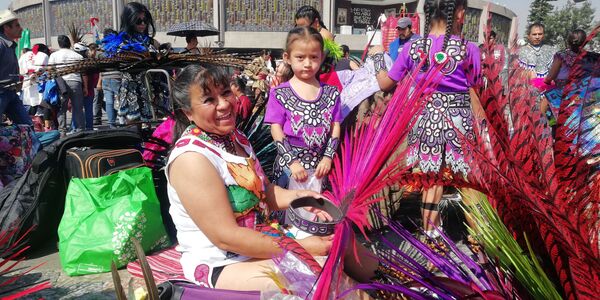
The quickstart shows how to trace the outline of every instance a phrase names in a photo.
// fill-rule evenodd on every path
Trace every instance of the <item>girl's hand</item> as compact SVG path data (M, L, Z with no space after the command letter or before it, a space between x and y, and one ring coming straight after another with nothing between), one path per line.
M324 237L316 236L311 236L297 241L308 253L314 256L324 256L328 255L331 248L333 239L333 234L328 236L322 236Z
M298 182L303 182L307 180L308 175L306 171L302 165L299 162L295 161L289 167L292 173L292 177Z
M315 173L316 177L320 179L325 176L328 175L331 169L331 165L332 161L331 158L327 157L323 157L321 161L319 163L316 169Z

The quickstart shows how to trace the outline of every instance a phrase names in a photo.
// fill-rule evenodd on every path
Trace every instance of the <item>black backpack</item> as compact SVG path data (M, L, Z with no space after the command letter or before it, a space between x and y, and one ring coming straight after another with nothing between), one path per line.
M66 151L74 147L95 147L108 149L139 148L143 140L137 130L133 129L116 129L80 132L58 140L46 147L36 155L32 163L32 167L20 178L12 182L0 191L0 245L0 256L6 257L28 246L33 249L56 237L58 225L62 217L68 181L64 175L64 168Z

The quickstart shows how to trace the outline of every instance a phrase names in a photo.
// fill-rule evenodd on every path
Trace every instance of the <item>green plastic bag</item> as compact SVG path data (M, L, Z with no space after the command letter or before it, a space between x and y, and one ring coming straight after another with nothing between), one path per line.
M70 276L105 272L109 272L111 263L114 260L118 268L135 259L135 252L131 238L138 239L146 252L157 250L165 247L170 244L161 216L160 205L156 195L151 172L148 167L140 167L97 178L81 179L75 178L71 179L66 195L65 210L58 229L59 241L59 254L63 270Z

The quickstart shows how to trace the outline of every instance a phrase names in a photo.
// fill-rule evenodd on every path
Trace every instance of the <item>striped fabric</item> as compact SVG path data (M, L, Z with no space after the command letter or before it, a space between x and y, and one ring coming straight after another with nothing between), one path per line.
M154 278L157 284L172 279L185 279L182 268L180 264L181 253L176 250L174 246L155 253L146 257ZM127 265L127 271L133 276L143 278L143 274L138 260L131 262Z

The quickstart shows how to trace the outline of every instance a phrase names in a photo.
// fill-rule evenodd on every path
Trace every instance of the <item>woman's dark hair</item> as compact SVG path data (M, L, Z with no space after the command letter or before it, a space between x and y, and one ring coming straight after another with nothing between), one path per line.
M578 53L583 45L584 45L586 40L587 36L584 30L578 29L570 33L567 38L566 43L568 48L574 52Z
M34 47L38 46L37 47L37 51L39 52L42 52L46 54L46 55L50 55L51 54L49 49L45 44L39 43L40 44L35 44Z
M323 49L324 45L323 37L321 35L316 29L306 26L301 27L296 27L289 31L287 36L285 48L285 52L289 54L291 50L290 47L295 41L299 40L310 41L310 40L317 41L320 45L321 49Z
M123 11L121 15L121 24L120 31L126 32L127 34L132 35L137 34L136 27L136 23L138 20L138 16L140 13L144 13L145 19L147 25L144 34L149 36L153 38L156 32L153 20L150 11L143 4L136 2L129 2L124 6Z
M220 86L229 88L229 81L228 77L222 69L216 68L205 68L197 64L193 64L185 67L178 75L173 85L171 95L174 108L174 116L176 123L174 129L173 138L174 144L183 133L190 123L184 111L191 110L190 88L194 85L198 86L207 95L213 87Z
M297 11L295 15L294 20L297 20L301 18L308 18L311 24L318 18L319 22L320 27L327 29L323 22L320 14L318 10L317 11L314 7L307 5L300 7Z
M432 22L436 21L446 22L446 28L442 52L445 52L449 40L452 34L452 30L454 25L454 18L455 12L457 7L467 8L467 0L426 0L424 7L425 15L425 28L424 37L426 38L429 34Z

